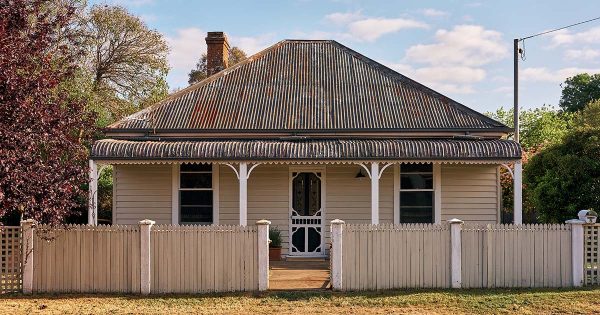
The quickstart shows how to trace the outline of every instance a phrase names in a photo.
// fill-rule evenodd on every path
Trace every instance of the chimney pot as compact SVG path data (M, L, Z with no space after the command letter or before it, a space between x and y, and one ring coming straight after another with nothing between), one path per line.
M223 32L208 32L206 38L205 38L207 46L207 73L209 76L214 74L228 67L229 45L226 34Z

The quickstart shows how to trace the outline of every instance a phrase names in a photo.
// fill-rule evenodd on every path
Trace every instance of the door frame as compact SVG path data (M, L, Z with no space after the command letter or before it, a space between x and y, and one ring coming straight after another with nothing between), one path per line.
M325 247L326 207L326 165L290 165L288 171L288 184L289 188L288 197L289 200L288 205L288 252L287 256L296 257L325 257L327 251ZM321 178L321 253L317 254L297 254L292 253L292 217L293 195L292 197L293 189L293 173L295 172L299 173L304 172L321 173L320 180Z

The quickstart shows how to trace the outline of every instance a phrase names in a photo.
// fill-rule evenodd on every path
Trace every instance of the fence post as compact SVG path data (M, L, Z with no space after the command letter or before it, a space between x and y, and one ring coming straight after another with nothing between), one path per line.
M151 246L150 241L151 227L156 223L154 221L146 219L139 222L140 230L140 270L141 274L140 279L140 291L142 295L146 295L150 294L151 288Z
M33 249L34 226L37 221L30 219L26 220L22 220L20 223L21 227L22 243L22 286L24 294L32 294L33 290Z
M331 237L332 241L331 256L331 279L333 290L337 291L342 290L343 273L342 266L342 250L343 246L342 239L342 235L345 222L336 218L335 220L331 221Z
M450 225L451 247L451 288L462 288L462 250L461 233L463 221L456 218L452 218L454 219L449 220Z
M271 222L267 220L260 220L256 222L258 229L258 281L259 291L263 291L268 290L269 286L269 249L268 251L269 243L269 227Z
M586 222L581 220L575 219L567 220L566 223L571 225L572 243L572 277L574 287L582 287L584 280L584 249L583 224Z

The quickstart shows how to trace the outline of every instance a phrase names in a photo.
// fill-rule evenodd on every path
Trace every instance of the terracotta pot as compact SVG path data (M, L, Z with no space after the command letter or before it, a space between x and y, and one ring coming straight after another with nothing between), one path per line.
M280 247L270 247L269 250L269 259L275 261L280 261L281 259L281 254L282 248Z

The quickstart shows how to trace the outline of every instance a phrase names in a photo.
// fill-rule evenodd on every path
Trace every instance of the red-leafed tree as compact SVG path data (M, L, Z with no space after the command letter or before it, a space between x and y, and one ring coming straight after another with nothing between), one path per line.
M87 146L92 131L93 119L85 109L85 104L63 87L77 69L78 45L73 42L75 36L69 32L69 26L74 23L75 7L69 1L35 0L0 0L0 217L14 213L42 222L55 224L60 223L85 201L85 188L87 180Z

